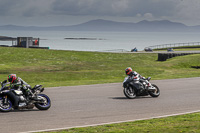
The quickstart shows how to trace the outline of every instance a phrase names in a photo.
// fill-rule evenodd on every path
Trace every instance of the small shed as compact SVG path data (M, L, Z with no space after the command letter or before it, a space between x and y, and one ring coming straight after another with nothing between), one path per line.
M17 47L23 47L28 48L39 47L39 38L27 37L17 37Z

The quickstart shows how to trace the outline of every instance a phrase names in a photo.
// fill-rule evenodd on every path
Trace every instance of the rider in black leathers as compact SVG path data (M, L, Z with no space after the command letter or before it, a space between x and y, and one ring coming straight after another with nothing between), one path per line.
M34 96L30 90L28 86L31 86L29 85L19 77L16 76L16 74L10 74L9 76L8 74L8 79L7 79L9 83L8 86L9 84L9 88L17 90L22 90L23 94L29 99L33 99L34 97ZM11 97L12 98L13 98L15 102L14 105L15 107L18 106L18 102L16 102L20 100L16 97L14 95L11 91L9 94Z
M140 93L142 93L149 85L150 87L150 81L149 83L146 79L145 81L145 77L142 76L135 71L133 71L131 67L127 67L125 70L126 75L128 75L132 80L134 77L138 77L140 82L143 83L145 82L146 84L146 86L144 87L141 86L140 89Z

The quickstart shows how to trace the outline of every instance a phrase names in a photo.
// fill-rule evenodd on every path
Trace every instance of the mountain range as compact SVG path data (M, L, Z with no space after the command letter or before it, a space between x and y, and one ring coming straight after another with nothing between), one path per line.
M47 27L27 26L8 25L4 25L0 26L0 30L38 30L43 31L41 30L48 31L112 31L131 32L200 32L200 25L194 26L187 26L181 23L173 22L167 20L153 21L149 21L145 20L135 23L121 22L109 21L111 20L96 19L98 20L93 20L80 24L68 26L51 26Z

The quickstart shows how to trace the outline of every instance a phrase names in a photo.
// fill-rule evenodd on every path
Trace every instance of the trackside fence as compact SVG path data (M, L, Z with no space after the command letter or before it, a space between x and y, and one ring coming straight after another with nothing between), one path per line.
M182 47L188 47L192 48L192 46L196 47L194 46L199 46L200 44L200 42L189 42L187 43L178 43L164 44L159 45L149 46L149 48L154 49L160 49L167 48Z

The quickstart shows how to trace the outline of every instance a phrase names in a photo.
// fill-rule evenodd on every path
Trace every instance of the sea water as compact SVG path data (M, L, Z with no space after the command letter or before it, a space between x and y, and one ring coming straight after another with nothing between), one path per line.
M40 38L40 46L43 47L49 47L50 49L63 50L87 51L121 51L119 50L129 51L134 48L136 47L138 50L142 50L146 47L156 45L176 43L177 43L200 42L200 33L193 33L189 32L185 33L177 32L170 33L172 32L95 32L87 31L89 32L83 31L8 31L2 30L4 31L0 31L0 36L19 37L29 37ZM8 45L10 46L14 43L11 41L0 41L0 45ZM64 38L69 38L67 39Z

